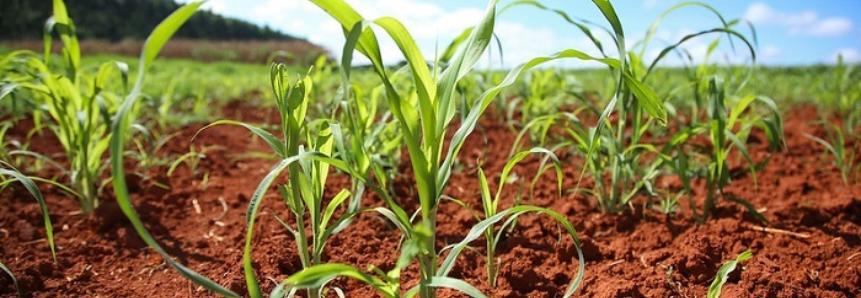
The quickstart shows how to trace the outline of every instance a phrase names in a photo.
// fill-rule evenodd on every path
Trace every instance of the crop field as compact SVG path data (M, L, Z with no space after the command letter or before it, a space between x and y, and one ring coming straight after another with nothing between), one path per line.
M453 41L441 41L438 53L423 53L397 15L367 20L345 0L308 0L341 24L346 41L336 55L300 59L286 51L263 53L246 44L252 64L159 58L174 33L201 7L201 1L182 6L153 29L137 56L83 53L65 2L55 0L43 43L0 45L0 297L613 297L861 297L861 74L853 63L840 60L834 65L778 67L757 65L757 29L704 3L686 2L667 10L666 19L683 10L701 10L713 17L711 24L668 45L651 40L661 18L635 42L608 0L590 1L604 19L588 22L535 1L489 2L482 16ZM534 58L508 69L489 69L479 64L497 43L494 36L498 15L516 8L567 20L575 32L590 37L601 55L574 48ZM753 58L743 63L727 64L711 52L725 43ZM705 61L695 61L680 45L699 39L710 45ZM550 63L565 60L591 61L601 67L585 69L557 68ZM401 56L382 56L380 40L393 40ZM185 41L171 52L195 53L196 42ZM600 32L612 36L612 44L593 38ZM366 66L352 66L360 56L371 62ZM681 66L665 64L671 58L685 61ZM231 55L219 47L213 55Z

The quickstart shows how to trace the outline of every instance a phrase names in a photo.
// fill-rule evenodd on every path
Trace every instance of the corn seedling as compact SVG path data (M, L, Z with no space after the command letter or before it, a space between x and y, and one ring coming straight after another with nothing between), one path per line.
M685 151L685 147L699 147L688 144L689 139L698 134L707 134L711 143L711 148L705 148L708 164L706 200L701 213L693 212L699 223L704 223L709 217L719 198L724 196L723 190L730 182L732 177L728 165L728 157L733 148L736 148L746 161L748 165L747 170L756 182L756 172L767 163L769 159L756 163L752 160L746 146L746 139L754 127L759 127L765 131L772 151L785 147L785 138L783 134L782 120L775 104L771 99L759 96L747 96L740 98L734 98L732 102L727 100L726 91L723 85L723 80L715 77L710 80L709 91L708 122L686 128L674 135L670 143L672 148L677 148L677 155L676 169L688 193L691 193L689 179L696 170L691 168L687 158L695 153ZM760 103L769 109L773 114L772 118L763 118L755 115L751 117L741 117L753 102ZM766 220L749 203L740 198L729 195L728 199L743 205L755 216L762 220ZM728 101L731 109L726 108Z
M391 36L404 54L413 80L413 86L406 96L396 90L382 61L375 35L368 27L373 23L367 22L347 4L340 1L312 1L339 21L348 33L347 47L350 54L357 45L359 51L372 61L374 69L386 87L386 96L390 110L397 120L409 153L415 174L421 209L421 223L413 227L407 213L390 198L387 202L391 211L385 212L404 233L407 239L402 249L402 257L399 263L408 264L417 258L421 276L419 288L420 297L433 297L435 292L431 281L436 275L436 253L434 231L436 227L435 212L452 164L452 158L442 161L444 132L448 122L452 120L456 108L453 93L458 79L466 74L480 56L489 41L493 26L493 9L489 9L483 24L474 29L467 44L472 51L455 59L448 70L441 75L440 81L435 82L426 61L418 50L414 41L400 22L392 18L385 17L372 21ZM459 149L461 142L453 141L449 152ZM469 287L460 290L474 293L474 288ZM396 295L380 286L381 292ZM305 283L291 283L295 288ZM340 272L332 272L331 277L337 276ZM391 275L399 276L399 271Z
M22 184L28 192L32 195L39 205L41 211L46 232L46 236L54 261L57 261L55 244L53 234L53 228L48 211L47 206L41 193L31 177L26 176L4 161L0 161L0 189L5 189L11 182L18 182ZM0 268L11 278L17 293L19 297L23 297L15 276L9 268L0 262Z
M252 266L251 248L254 223L259 202L277 177L284 171L288 170L288 183L278 185L279 192L286 205L294 215L296 228L283 224L293 235L296 242L301 262L304 268L322 264L323 249L328 238L342 227L340 223L354 216L355 212L345 214L339 218L333 218L335 211L345 203L350 196L350 191L342 190L326 206L323 201L325 186L331 163L346 168L343 163L330 157L334 148L334 139L331 127L338 124L331 124L327 121L308 122L306 118L313 88L313 83L310 75L291 84L287 75L287 68L282 64L272 65L270 78L278 111L282 121L280 128L284 141L280 141L273 135L258 127L245 123L228 120L220 120L204 128L225 124L242 126L264 140L281 159L260 183L253 195L247 218L248 229L243 257L247 284L251 297L263 297ZM308 288L308 297L320 297L322 287ZM306 216L310 219L311 242L309 242L304 220Z
M43 114L38 109L38 100L34 98L40 94L34 94L25 88L20 88L21 83L27 84L32 79L28 68L20 61L28 55L37 56L33 53L28 51L15 51L4 56L0 55L0 107L3 107L3 112L8 111L11 116L10 121L15 121L24 117L26 113L30 113L37 128L41 128ZM8 100L2 99L8 98Z
M12 281L14 287L17 293L18 297L21 297L22 295L17 279L10 269L5 265L1 262L0 263L0 270L3 270L9 277Z
M189 152L182 155L178 157L171 163L167 173L168 176L171 176L176 169L180 164L185 163L193 175L199 175L199 165L200 161L206 158L208 152L216 150L224 150L225 148L221 146L214 145L210 146L203 147L199 150L195 150L194 146L190 146Z
M677 211L680 199L684 192L674 193L664 190L660 190L654 195L658 197L659 204L653 207L662 213L668 215L673 214ZM651 202L648 204L651 205Z
M555 168L557 177L557 189L561 197L562 185L562 173L561 164L557 157L552 152L542 148L533 148L533 149L516 154L506 163L500 176L496 193L492 194L486 177L483 170L479 167L478 171L483 211L486 219L492 217L498 214L498 207L502 192L503 187L507 184L509 176L514 166L525 158L530 154L542 154L553 161L552 166ZM497 273L501 264L498 263L495 257L495 253L496 247L506 230L506 226L515 224L516 216L512 216L506 220L496 233L495 225L492 224L485 230L484 235L486 242L486 251L487 283L492 287L496 287ZM546 208L535 207L536 212L545 214L555 219L564 225L568 223L564 216ZM575 245L579 246L579 240L576 233L570 235L574 241ZM533 182L540 178L542 171L538 171ZM583 256L579 254L579 259L582 265L583 260ZM507 213L507 209L501 213Z
M721 294L722 286L727 282L728 276L731 272L735 270L739 263L746 261L753 257L751 250L746 250L738 255L737 258L726 263L721 266L718 271L716 277L711 285L710 285L707 296L709 298L719 298Z
M135 174L142 178L145 181L150 181L155 185L164 189L170 188L152 179L149 174L151 169L161 166L171 165L169 157L161 156L157 153L177 134L165 135L161 135L148 130L143 125L136 125L131 126L140 133L139 136L132 139L135 146L135 150L128 150L126 154L137 161L138 169Z
M364 179L352 178L352 196L350 210L352 211L358 208L366 187L362 180L375 182L377 187L373 188L382 197L391 198L390 181L395 178L396 171L401 153L402 138L390 112L381 113L378 109L382 96L382 87L373 88L366 98L366 92L359 84L351 85L349 78L349 65L341 66L342 84L336 96L336 101L340 101L340 126L333 126L332 131L335 141L335 145L341 159ZM345 97L352 97L351 100L344 100Z
M861 170L861 165L855 165L856 153L861 151L861 142L856 142L855 148L847 153L846 148L846 142L843 130L837 125L829 125L827 122L823 121L827 133L828 141L826 140L809 134L803 133L804 136L819 143L825 148L826 152L831 154L834 158L834 163L840 171L842 179L845 185L849 185L854 172L855 180Z
M850 137L854 136L856 128L861 127L861 85L854 74L855 65L846 63L843 56L839 54L837 62L831 74L820 80L821 81L816 98L827 109L835 112L843 121L844 125L842 131Z
M54 260L56 261L56 253L53 234L53 228L45 201L34 181L42 181L43 179L36 177L27 176L23 174L9 164L3 161L0 161L0 185L0 189L5 189L10 183L17 182L21 183L30 194L32 195L39 205L41 213L42 213L48 241Z
M110 124L109 113L115 104L114 97L102 91L107 87L109 79L119 70L124 86L127 78L127 66L120 62L106 63L101 66L97 74L91 78L80 71L80 52L73 22L68 16L63 1L55 0L53 17L47 22L44 41L46 48L44 59L40 60L23 52L19 52L21 60L34 76L30 80L12 84L3 88L17 87L29 89L32 93L39 93L47 112L53 120L49 127L59 139L69 161L70 167L66 172L70 180L71 188L75 190L83 213L91 214L99 204L97 188L101 183L101 175L106 168L101 157L107 151L110 135L107 130ZM61 74L54 74L49 67L51 36L55 30L59 33L63 46L65 72Z
M561 106L558 102L564 94L558 90L568 90L559 80L559 72L553 69L545 70L533 70L526 75L521 83L525 85L524 90L526 91L518 107L521 114L521 122L526 123L530 121L535 117L539 115L546 115L556 112L555 108Z

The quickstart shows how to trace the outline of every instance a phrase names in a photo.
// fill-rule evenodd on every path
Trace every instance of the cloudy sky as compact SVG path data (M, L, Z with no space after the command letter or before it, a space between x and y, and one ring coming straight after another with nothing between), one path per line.
M814 1L789 0L741 1L733 0L710 3L728 19L748 20L756 26L758 37L758 63L770 65L799 65L834 62L839 53L847 60L861 63L861 0L836 0ZM486 4L483 0L347 0L364 17L370 19L385 16L391 16L401 20L414 36L428 59L432 59L437 45L443 47L464 29L475 24L482 15ZM210 0L205 7L215 12L272 27L323 46L338 56L344 40L339 25L321 10L306 0ZM510 67L535 56L548 55L563 49L572 48L595 54L596 50L584 35L555 14L529 7L522 7L499 16L496 31L502 42L506 67ZM714 15L699 7L685 7L668 16L658 28L654 45L645 51L647 57L654 57L663 46L688 34L716 27L721 24ZM653 21L664 11L682 1L672 0L623 0L614 2L630 44L641 39ZM571 15L602 24L607 24L590 0L563 1L559 0L540 1L550 7L562 9ZM744 62L751 57L736 42L734 50L724 37L715 59L721 61ZM718 35L709 36L685 43L685 48L697 59L702 59L709 45ZM395 45L382 37L384 57L399 57ZM561 66L583 66L581 62L564 62ZM747 26L736 28L749 35ZM609 47L609 36L601 37ZM677 58L669 63L680 63ZM400 58L390 58L394 63Z

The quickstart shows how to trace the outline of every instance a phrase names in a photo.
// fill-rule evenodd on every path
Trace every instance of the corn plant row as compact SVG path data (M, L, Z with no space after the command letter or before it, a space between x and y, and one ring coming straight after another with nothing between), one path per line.
M455 100L456 84L467 74L487 47L491 38L496 12L496 1L491 1L483 21L471 29L460 50L441 72L437 70L431 71L409 34L397 20L385 17L372 21L366 21L348 5L340 1L312 1L341 23L348 39L343 56L350 60L353 46L362 54L368 57L386 89L389 109L395 117L406 142L420 203L419 223L414 224L405 211L393 201L387 200L388 210L375 209L394 222L405 236L400 259L390 272L377 272L380 277L369 275L347 265L327 264L312 267L290 277L275 292L280 295L289 289L318 287L335 277L342 275L355 278L372 286L386 297L403 297L398 291L400 271L415 260L421 269L419 286L406 292L407 297L417 293L421 297L435 297L435 288L450 287L476 297L484 296L474 288L462 281L446 277L456 257L467 243L485 233L497 222L506 219L506 225L523 212L542 212L560 220L567 228L579 252L579 245L576 233L565 218L547 209L529 206L518 206L497 213L489 196L485 191L487 218L476 225L462 242L454 246L441 267L437 268L437 254L435 246L436 211L451 173L453 162L465 139L475 127L478 118L502 89L513 84L518 77L533 67L552 60L567 58L598 61L619 69L621 83L635 88L652 113L660 116L662 111L653 93L627 73L625 61L608 58L598 59L572 49L561 52L553 56L535 58L510 72L502 83L486 91L475 101L452 139L448 151L443 154L443 139L457 107ZM396 43L406 59L413 81L413 88L403 96L393 87L380 55L376 36L370 28L372 24L381 27ZM623 36L621 26L611 5L603 1L594 1L615 28L617 36ZM566 297L572 295L582 278L584 263L579 253L581 269L565 293ZM624 50L624 42L619 42L619 47Z

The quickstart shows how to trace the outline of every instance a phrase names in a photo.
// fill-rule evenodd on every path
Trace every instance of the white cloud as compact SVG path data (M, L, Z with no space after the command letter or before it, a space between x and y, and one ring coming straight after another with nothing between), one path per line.
M561 49L557 42L561 40L552 30L545 28L528 28L519 23L505 22L500 22L497 26L495 30L503 46L503 58L508 66L519 64L539 55L549 55ZM496 57L492 63L498 64L498 52L495 52ZM493 50L496 51L496 44L492 43Z
M224 1L226 0L211 0L209 1L202 6L209 9L213 12L221 14L228 12L228 4Z
M817 23L812 27L808 29L808 34L816 36L835 36L844 35L848 33L852 30L852 20L845 18L828 18Z
M861 51L853 48L841 48L834 52L829 59L829 62L836 63L838 59L838 56L842 55L845 63L856 63L861 62Z
M843 17L838 17L820 18L816 12L810 10L793 13L784 12L776 10L764 3L758 2L750 5L747 9L743 18L757 25L777 25L786 27L791 35L824 36L841 36L852 32L853 24L850 19Z
M225 14L229 12L228 3L223 0L209 0L201 6L201 9L208 10L215 13L221 14ZM179 4L186 4L197 0L174 0Z
M644 0L643 7L648 9L653 8L658 5L659 0Z
M760 52L760 55L763 61L768 62L773 60L778 57L782 55L782 50L778 47L774 45L765 45Z

